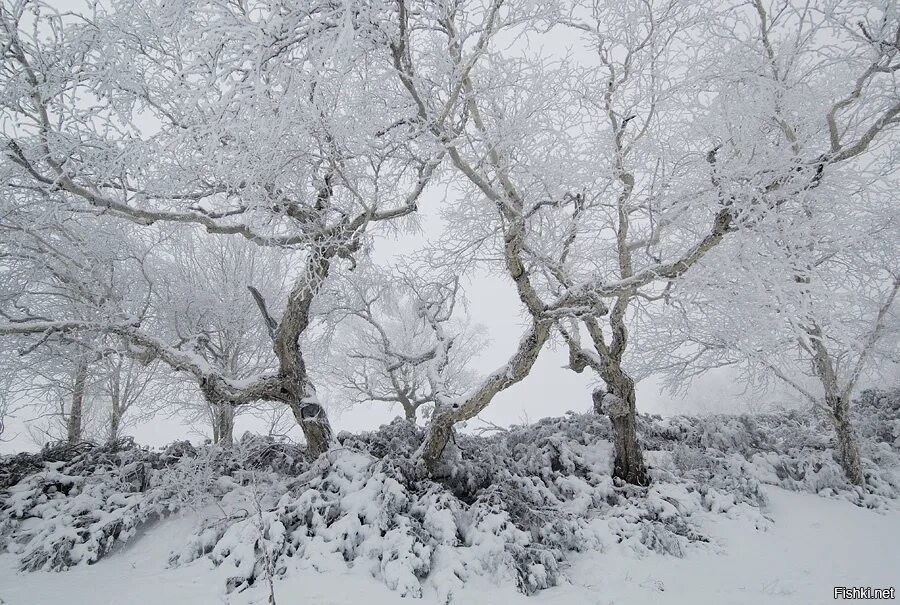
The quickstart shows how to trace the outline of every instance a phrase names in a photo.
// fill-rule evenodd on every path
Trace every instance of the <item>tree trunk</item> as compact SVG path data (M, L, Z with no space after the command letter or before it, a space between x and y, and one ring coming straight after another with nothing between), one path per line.
M416 407L410 402L401 402L404 412L406 420L414 424L416 423Z
M111 409L109 432L109 442L113 442L118 441L121 421L121 409L119 405L114 402Z
M441 413L436 409L428 426L426 435L421 450L421 454L427 469L432 476L437 475L443 461L446 448L453 435L453 429L455 422L452 412L445 412Z
M234 406L227 403L221 403L215 406L216 414L216 419L218 427L218 439L217 443L222 447L228 448L232 447L233 443L234 415L235 416Z
M846 386L843 394L839 384L834 363L825 343L821 327L814 323L807 331L813 352L813 366L823 386L825 394L825 403L830 413L836 432L836 458L843 469L848 480L855 485L864 486L864 480L859 449L850 418L850 395L852 384Z
M74 445L82 441L83 406L86 386L87 372L88 367L86 362L79 359L76 365L74 378L72 402L67 421L67 441L69 445Z
M628 483L641 486L649 486L650 480L644 462L641 448L637 440L636 427L636 409L634 384L630 377L623 373L616 380L608 382L606 391L599 389L595 390L592 395L595 410L599 413L608 415L613 427L616 456L613 475Z
M850 419L850 406L848 398L837 396L826 398L827 404L831 412L831 417L835 428L836 438L836 457L848 480L855 485L864 486L864 475L862 470L861 457L854 429Z
M296 280L280 323L276 323L269 315L262 298L257 291L254 295L273 338L273 349L279 361L281 378L283 382L278 398L289 405L306 438L308 454L315 458L327 451L332 444L333 434L325 409L320 405L314 386L309 378L299 341L310 322L310 311L314 297L329 273L331 257L336 253L332 250L310 251L304 275Z
M305 436L308 451L311 457L317 457L328 450L332 442L333 432L325 410L319 403L308 401L300 403L291 404L292 411Z
M310 456L314 458L328 451L332 443L333 437L333 432L326 412L319 402L314 385L307 379L297 381L299 388L294 399L289 401L293 415L303 431L307 444L307 450Z
M440 471L447 446L453 435L454 424L473 418L487 407L494 396L522 380L528 375L536 360L540 351L550 337L550 324L542 320L535 321L520 341L517 350L508 363L485 378L476 388L471 391L465 400L454 405L442 405L437 402L423 442L418 452L430 473L435 474Z
M220 440L220 436L219 432L220 428L218 419L219 417L216 407L209 403L210 407L210 416L212 428L212 438L213 444L218 444Z

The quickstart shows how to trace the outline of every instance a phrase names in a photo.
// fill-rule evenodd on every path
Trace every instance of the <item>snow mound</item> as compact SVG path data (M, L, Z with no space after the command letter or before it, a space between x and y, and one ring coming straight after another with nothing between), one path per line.
M592 414L570 414L483 437L458 435L445 477L431 478L413 456L423 437L422 430L400 419L371 433L339 435L340 446L314 461L307 460L303 447L246 434L231 450L178 442L162 450L150 450L126 441L100 447L50 448L36 455L22 454L0 458L0 546L16 556L21 570L58 570L99 560L127 541L138 540L141 527L175 511L198 511L202 521L171 555L168 563L177 567L205 557L227 572L227 591L241 591L298 567L326 572L351 566L363 569L403 596L419 597L427 587L447 603L472 576L491 576L529 593L557 584L564 577L568 552L589 550L602 551L613 546L680 557L692 548L708 548L709 538L699 529L710 515L744 519L762 530L769 526L763 483L845 500L870 508L894 507L898 494L900 393L866 392L856 406L867 479L865 490L846 483L832 456L829 430L823 420L802 412L752 416L640 417L639 427L653 481L648 489L621 484L611 477L612 454L609 420Z

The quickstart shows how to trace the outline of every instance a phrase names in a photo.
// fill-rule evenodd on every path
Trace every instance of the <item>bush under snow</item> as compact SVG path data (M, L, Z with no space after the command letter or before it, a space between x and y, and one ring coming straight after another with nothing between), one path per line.
M310 463L302 447L247 435L230 450L178 442L162 450L143 449L127 441L100 447L58 448L0 458L0 539L4 548L17 556L22 570L60 570L82 563L93 563L139 533L142 526L176 511L196 511L202 518L196 530L171 556L171 565L182 565L205 556L228 570L228 590L241 590L301 565L323 570L349 565L360 566L402 595L419 596L426 587L446 600L472 575L493 575L515 583L525 593L555 585L564 573L566 552L622 545L640 552L654 551L677 556L709 539L698 532L700 515L747 517L763 529L767 524L763 483L845 499L866 507L892 506L900 491L900 393L866 392L856 404L857 424L865 458L866 490L848 484L832 456L830 426L807 411L762 415L691 417L640 417L639 428L654 483L645 489L613 481L609 421L593 414L570 414L483 437L458 435L455 445L457 457L439 481L426 476L412 458L423 436L420 429L400 419L371 433L339 435L340 447Z

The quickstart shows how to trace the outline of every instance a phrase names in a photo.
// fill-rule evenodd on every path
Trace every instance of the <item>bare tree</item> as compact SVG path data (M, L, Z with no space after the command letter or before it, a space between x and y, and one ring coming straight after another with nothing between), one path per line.
M465 202L453 216L456 235L449 250L458 267L464 253L496 261L512 280L531 323L510 362L453 405L437 411L421 454L430 466L439 461L453 424L478 414L497 392L525 378L555 324L570 345L573 370L592 368L607 385L593 397L597 409L609 414L617 431L616 477L645 485L647 476L634 429L634 381L623 366L628 340L627 324L637 303L663 297L666 285L684 274L733 232L739 232L785 206L796 205L831 175L838 179L900 116L894 82L896 16L887 5L871 13L863 27L837 25L860 7L834 8L813 18L810 8L784 8L775 24L760 7L671 2L577 2L521 7L475 2L412 12L401 2L397 34L390 44L398 74L418 110L415 119L438 135L463 182L458 184ZM598 56L589 61L545 54L535 58L507 50L510 37L528 40L533 48L562 29L578 35ZM428 60L439 47L450 59L436 65ZM791 126L785 115L803 115L802 128ZM846 41L836 46L824 40L827 31ZM485 221L487 207L495 210L493 220ZM584 327L588 345L575 331ZM607 316L608 329L603 329L598 318Z
M117 354L110 354L100 361L98 392L99 397L108 402L107 426L106 437L109 442L114 442L121 438L123 430L162 407L168 390L162 370L158 363L153 362L145 364L135 358Z
M3 384L5 400L15 402L23 411L28 410L22 416L25 428L35 443L42 445L48 442L66 442L73 445L95 438L96 395L96 377L89 370L93 355L90 351L71 347L45 347L26 356L20 356L21 350L14 353L18 358L16 365L6 366L13 372Z
M731 239L752 247L760 226L797 212L876 157L894 163L881 145L900 119L897 85L900 28L894 3L848 0L799 6L794 3L568 0L535 3L471 0L432 4L315 1L288 7L261 1L204 4L200 11L187 1L124 1L84 16L60 13L38 0L15 0L0 8L0 125L5 151L0 170L4 216L30 212L39 226L60 224L59 217L102 229L125 223L134 242L166 235L175 228L240 240L291 259L290 286L282 295L245 282L248 294L225 303L244 318L255 304L271 351L268 361L245 375L229 365L232 354L217 338L224 330L222 320L208 322L204 303L186 324L171 320L188 301L203 300L203 284L189 281L177 305L150 289L153 314L111 298L100 300L103 313L76 314L11 298L4 301L0 333L40 344L83 346L102 355L106 345L143 362L157 360L190 379L219 411L219 435L229 433L234 409L263 401L287 405L303 429L311 454L322 454L332 443L332 431L308 366L310 334L316 331L329 285L365 259L372 229L403 227L430 181L441 177L449 193L443 206L449 233L428 254L435 267L457 275L476 265L487 266L513 283L527 327L507 363L463 390L451 383L455 337L446 333L458 287L453 282L413 288L407 326L420 326L423 341L401 343L379 332L389 314L364 290L346 316L375 338L353 353L366 378L356 384L369 394L405 392L410 405L425 396L434 407L419 457L437 472L455 425L479 414L497 394L526 378L544 345L558 334L568 346L572 370L590 369L606 384L592 396L597 411L609 415L616 430L615 475L640 486L649 481L635 430L635 379L629 365L630 329L705 257ZM22 283L45 279L39 253ZM558 51L560 36L591 52ZM15 237L32 236L19 220ZM153 255L165 267L164 250ZM84 266L69 273L91 275Z
M177 230L163 247L167 258L162 269L166 277L160 288L157 317L161 329L175 341L182 350L190 350L226 379L237 382L250 380L277 364L266 325L260 318L256 304L247 289L251 284L258 296L282 301L290 290L292 254L279 250L263 248L241 239L210 235L203 236L192 230ZM235 417L253 401L235 403L223 397L214 389L204 388L201 382L199 386L201 401L196 415L212 430L213 442L229 447L232 443ZM191 406L197 393L189 389L185 397L174 397L177 406Z
M152 289L147 269L147 256L152 243L131 238L128 225L113 222L97 229L77 214L56 210L41 199L24 204L10 203L0 221L0 231L4 235L0 248L8 278L0 292L0 313L12 328L28 324L35 318L82 322L98 322L128 315L139 319L146 314ZM96 334L63 334L58 337L46 332L35 339L11 341L7 354L23 358L9 370L17 375L8 385L37 402L42 417L56 418L64 429L61 436L53 422L39 430L74 444L84 440L88 400L95 397L103 360L115 351L109 340Z
M127 2L85 16L60 13L39 0L17 0L0 8L2 63L0 74L4 156L2 188L11 201L37 197L100 223L115 217L155 230L166 224L188 225L210 233L242 237L258 246L295 250L304 257L278 318L260 301L277 362L270 370L245 381L235 382L185 344L160 335L152 324L130 317L88 321L26 315L0 327L0 334L52 335L103 334L125 339L134 355L159 360L194 379L207 398L231 407L265 399L289 405L303 429L311 453L319 454L330 446L333 433L308 372L299 340L312 322L313 302L336 262L358 253L369 225L409 216L444 152L408 128L396 127L396 89L365 86L383 75L388 63L364 59L379 34L367 25L378 21L369 9L324 1L284 11L263 3L212 3L203 11L189 10L189 3L144 2L130 11Z
M340 285L335 297L336 304L330 312L332 320L338 324L330 338L328 382L336 389L339 397L345 397L353 404L380 402L400 405L407 420L414 423L423 409L428 417L439 402L462 395L476 379L468 363L482 350L484 343L467 323L456 318L460 289L459 278L430 279L409 269L395 270L393 276L386 268L368 266L356 270L352 280Z
M646 361L676 386L709 368L728 366L742 370L743 379L752 385L768 386L773 379L787 385L811 405L824 411L835 428L836 456L851 483L865 484L859 449L850 415L851 398L862 376L880 362L900 358L900 318L896 303L900 282L900 258L894 243L900 236L893 205L884 201L897 188L892 179L876 187L874 196L852 192L859 184L851 179L829 191L819 189L814 203L793 214L781 213L778 221L757 224L758 245L751 249L726 246L710 257L691 279L671 290L669 304L655 313L656 330L648 331L644 350L655 354Z

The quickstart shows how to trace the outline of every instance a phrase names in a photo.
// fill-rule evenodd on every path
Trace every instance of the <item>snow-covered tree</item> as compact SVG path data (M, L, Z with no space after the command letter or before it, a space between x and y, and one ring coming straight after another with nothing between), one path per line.
M664 317L653 313L655 328L647 331L644 350L655 352L647 364L662 372L675 387L711 367L736 367L750 384L763 387L779 380L831 419L836 434L836 456L850 481L861 486L865 479L849 407L863 373L900 359L900 305L896 304L900 281L900 258L895 241L900 240L900 221L895 210L895 179L867 186L864 194L858 190L859 178L820 188L800 213L782 213L753 227L753 246L725 245L710 255L691 277L671 290Z
M164 305L145 317L129 313L90 318L11 312L0 334L95 343L115 337L122 352L144 361L156 359L185 375L224 410L265 400L288 405L303 429L311 452L320 454L331 444L331 430L304 356L323 286L367 253L368 233L376 225L402 226L442 163L446 165L448 235L428 256L457 275L479 262L507 276L516 289L528 326L509 362L462 392L437 397L420 457L436 469L456 423L475 417L501 391L526 378L543 346L557 332L570 348L572 369L592 369L605 384L593 401L616 425L617 477L643 485L647 478L635 431L635 381L629 369L629 330L642 310L725 240L740 239L774 215L792 212L884 151L887 134L897 123L898 16L895 3L854 0L798 6L792 3L568 0L525 4L490 0L461 0L449 3L315 1L291 8L265 0L238 3L118 0L79 15L58 12L38 0L15 0L1 9L0 126L5 147L0 184L6 205L39 204L99 226L127 220L148 240L175 225L268 248L294 258L289 291L280 297L256 291L251 299L258 306L274 355L263 369L239 379L227 374L202 331L169 330ZM203 300L202 292L189 288L188 300Z
M753 378L779 377L827 412L835 425L838 457L850 481L861 485L863 476L849 412L852 393L862 372L887 342L897 289L896 220L896 137L885 133L900 122L900 107L894 75L900 68L900 15L895 4L833 2L814 7L754 1L754 12L736 20L749 34L735 34L737 27L716 30L756 48L760 58L753 79L735 89L750 123L769 124L769 140L782 148L783 164L800 168L817 153L821 159L809 186L777 204L774 212L756 214L744 239L706 260L709 266L695 281L676 287L682 312L681 331L650 326L646 343L668 353L669 359L657 359L658 367L682 377L713 366L743 362ZM797 379L798 362L809 369L818 385L811 388ZM679 341L693 342L695 346L678 349Z
M478 414L497 392L525 378L556 323L571 346L573 369L593 368L607 386L593 397L617 428L616 476L633 483L646 483L646 473L636 438L634 381L623 366L634 303L662 296L667 283L680 277L725 239L786 206L799 204L826 179L840 179L863 154L872 152L900 114L895 80L897 16L894 4L837 3L815 8L780 4L772 14L762 3L606 2L597 1L517 6L472 1L413 10L401 2L397 36L389 43L398 73L418 112L409 118L431 130L442 141L462 183L457 185L464 202L452 211L451 259L493 259L512 280L531 323L511 361L451 406L436 411L422 454L432 464L440 458L454 424ZM548 50L552 38L563 34L594 52L590 59ZM589 343L576 332L582 325Z
M389 80L388 63L371 54L380 33L378 7L321 1L290 7L264 1L231 3L119 0L81 15L62 13L40 0L14 0L0 8L0 78L4 156L2 185L4 198L18 204L30 195L100 224L117 217L154 230L167 223L189 225L211 233L243 238L258 246L295 250L303 257L285 301L268 301L283 312L278 318L264 311L277 361L268 371L239 382L233 381L199 355L131 317L65 321L58 317L23 317L0 328L2 334L114 334L146 358L154 358L189 376L214 399L234 405L263 400L289 405L303 429L311 453L322 453L331 443L332 430L309 375L299 339L310 325L313 300L337 262L357 254L369 225L409 216L444 153L397 121L398 86L374 85Z
M162 407L163 403L171 392L171 382L167 380L167 374L158 362L145 363L127 355L111 354L104 357L99 363L99 376L97 388L100 403L105 409L100 411L105 417L105 436L107 441L114 442L121 438L124 430L151 416Z
M7 324L6 332L17 333L19 326L27 327L53 320L62 329L36 332L36 338L9 340L5 355L23 358L18 362L11 360L13 376L5 387L17 392L17 399L27 398L36 404L40 417L51 420L49 424L38 430L53 439L62 438L73 444L84 439L88 399L98 394L91 389L100 378L102 359L113 353L115 341L102 335L74 332L67 328L78 324L120 321L124 317L140 318L146 316L152 291L147 259L152 243L133 236L131 224L111 220L98 226L80 214L56 208L42 196L32 191L23 191L14 199L4 200L0 229L3 235L0 245L6 279L0 290L0 313Z
M462 395L476 379L469 362L483 349L484 342L470 325L455 316L461 294L458 277L426 279L419 273L407 269L390 271L386 268L370 266L355 270L352 280L340 285L330 316L337 325L329 339L328 382L335 387L336 396L354 404L381 402L400 405L407 420L414 422L423 414L430 416L436 404Z
M289 292L292 272L290 251L259 247L243 239L200 234L194 230L177 230L163 248L165 278L160 285L157 317L160 331L170 335L180 349L193 352L224 378L237 382L251 379L277 364L266 324L262 320L250 288L263 299L282 301ZM217 392L200 384L200 398L193 388L185 392L186 397L175 397L176 405L196 408L193 413L212 429L213 442L231 446L235 418L250 401L237 405Z

